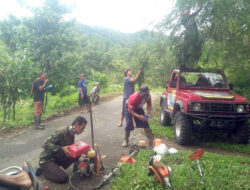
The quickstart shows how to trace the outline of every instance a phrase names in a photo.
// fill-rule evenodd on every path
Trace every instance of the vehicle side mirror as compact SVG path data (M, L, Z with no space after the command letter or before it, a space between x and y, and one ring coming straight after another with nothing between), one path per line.
M171 81L169 86L172 88L176 88L176 82L175 81Z
M233 90L233 84L230 83L229 85L229 89L230 91Z

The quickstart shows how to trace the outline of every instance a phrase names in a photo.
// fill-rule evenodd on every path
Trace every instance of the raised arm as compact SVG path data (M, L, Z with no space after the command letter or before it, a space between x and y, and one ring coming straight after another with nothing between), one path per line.
M142 73L143 69L142 67L141 67L135 77L130 79L130 82L134 83L135 82L136 82L141 73Z
M39 86L39 89L40 91L45 89L45 87L48 81L48 79L45 79L44 83L42 84L44 85Z

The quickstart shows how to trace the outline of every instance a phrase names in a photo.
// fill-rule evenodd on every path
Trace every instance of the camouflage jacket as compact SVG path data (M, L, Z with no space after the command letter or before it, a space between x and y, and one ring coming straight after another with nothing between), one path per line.
M41 152L39 164L46 163L52 161L56 162L62 158L65 158L65 155L62 149L65 145L66 146L73 144L75 136L70 129L70 127L63 127L58 130L50 137L44 142L43 147L44 151L42 153Z

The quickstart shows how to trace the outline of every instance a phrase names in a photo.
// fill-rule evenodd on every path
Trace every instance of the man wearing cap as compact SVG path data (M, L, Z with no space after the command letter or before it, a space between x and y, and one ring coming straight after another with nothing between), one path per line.
M87 81L85 80L85 76L86 75L82 74L80 75L80 79L78 83L79 93L78 103L82 111L83 109L83 108L86 104L87 108L88 112L90 108L89 107L89 100L87 94Z
M141 67L137 74L134 78L130 78L132 77L132 71L130 69L126 69L124 72L125 77L124 80L123 98L122 109L122 113L120 123L119 122L118 127L121 127L123 123L124 117L124 107L126 102L130 95L134 93L134 85L136 82L141 73L142 73L143 69Z
M45 88L48 82L48 79L45 73L41 73L39 77L34 82L32 86L32 93L34 101L34 120L36 129L44 129L44 126L40 124L41 122L41 116L43 112L43 105Z
M129 140L130 132L136 128L144 128L145 133L148 139L148 144L151 149L153 142L153 135L151 129L149 128L149 124L147 118L148 115L151 115L151 105L152 105L151 101L151 97L149 92L149 88L147 86L143 86L139 88L139 92L133 93L135 94L130 95L126 103L124 111L125 115L126 123L125 132L125 136L124 141L122 145L123 147L127 147L129 144ZM147 114L146 116L144 111L143 106L146 102L147 104Z

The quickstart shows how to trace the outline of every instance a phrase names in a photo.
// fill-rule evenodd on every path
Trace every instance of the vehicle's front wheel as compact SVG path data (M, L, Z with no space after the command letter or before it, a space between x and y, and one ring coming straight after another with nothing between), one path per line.
M231 134L232 139L234 143L247 144L248 144L249 140L249 127L248 120L246 120L239 122L237 125L237 127Z
M160 121L161 125L166 126L166 125L170 125L171 121L171 119L169 113L166 112L163 106L161 106Z
M191 137L192 133L192 129L189 121L186 115L179 111L175 114L174 125L174 130L176 142L180 145L188 145L190 142Z

